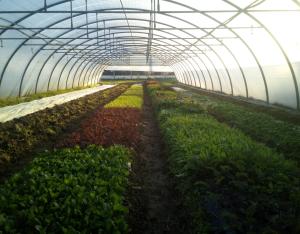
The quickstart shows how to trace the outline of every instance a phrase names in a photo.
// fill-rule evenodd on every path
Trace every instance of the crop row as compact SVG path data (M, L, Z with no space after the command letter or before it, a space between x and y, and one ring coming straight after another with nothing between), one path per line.
M286 158L296 160L299 164L300 160L300 126L284 121L280 120L275 117L268 114L255 111L237 104L228 102L202 94L201 95L193 93L194 94L189 93L190 101L198 104L210 114L220 121L228 124L232 127L237 128L241 130L255 140L264 143L270 147L281 153L283 153Z
M92 145L84 149L77 148L58 150L51 153L46 152L39 155L25 168L20 172L11 177L5 184L0 186L0 229L6 233L126 233L128 229L126 218L128 210L124 205L124 197L126 189L128 185L129 168L131 160L131 152L127 149L120 146L116 146L105 149L99 146Z
M279 152L283 153L286 158L292 159L300 163L300 126L285 122L277 119L267 114L252 111L240 106L228 103L220 102L215 102L214 105L210 105L208 109L209 113L219 120L225 122L231 126L239 129L257 141L262 142L271 147L275 149Z
M186 85L179 83L175 84L176 85L195 94L196 93L214 100L222 101L226 103L230 103L236 105L241 106L248 110L263 113L272 116L276 119L280 120L297 125L300 125L300 116L299 112L277 104L271 105L267 105L263 102L258 100L253 99L250 97L246 99L242 97L234 97L226 95L221 95L217 93L213 92L208 92L195 87ZM165 81L161 84L165 85ZM170 84L166 84L166 85L170 86Z
M31 151L36 147L40 147L42 142L44 147L52 141L56 140L57 136L69 127L74 123L79 121L89 113L99 107L104 105L124 92L129 86L128 84L122 84L110 89L92 94L64 104L56 106L50 109L46 109L5 123L0 124L0 174L4 173L7 166L25 156L25 154Z
M137 148L139 142L140 136L141 110L143 102L143 90L141 85L133 85L125 92L117 98L104 106L105 108L99 109L88 118L82 122L79 128L73 132L66 135L62 141L57 144L57 147L71 147L75 145L79 145L83 147L90 144L97 144L105 146L108 146L116 144Z
M105 105L105 108L135 108L140 109L142 108L143 100L143 89L141 85L137 84L136 85L132 85L129 89L116 99Z
M174 176L178 190L182 196L183 202L190 216L194 233L299 233L300 191L300 175L299 169L294 162L286 159L269 148L252 140L238 129L231 128L208 115L203 107L192 99L183 96L173 91L163 89L157 84L148 84L148 92L152 98L159 122L169 153L169 164L171 172Z

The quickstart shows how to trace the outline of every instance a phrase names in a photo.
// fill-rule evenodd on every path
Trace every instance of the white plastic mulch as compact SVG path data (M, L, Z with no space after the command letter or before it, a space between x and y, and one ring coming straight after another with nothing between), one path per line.
M187 90L177 87L172 87L172 89L179 92L183 92Z
M11 106L8 106L0 108L0 122L4 122L30 114L44 109L53 107L53 106L62 104L70 101L102 90L107 90L105 89L111 88L116 85L103 85L97 87L85 89L58 95L49 97L47 97L29 102L26 102Z

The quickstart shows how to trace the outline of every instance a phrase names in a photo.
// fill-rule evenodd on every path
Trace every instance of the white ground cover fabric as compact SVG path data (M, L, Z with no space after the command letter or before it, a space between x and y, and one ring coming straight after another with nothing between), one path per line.
M175 91L181 92L185 92L187 90L177 87L173 87L171 88Z
M30 114L44 109L53 107L53 106L62 104L70 101L99 91L104 90L111 88L116 85L103 85L97 87L86 89L81 90L67 93L44 98L36 100L30 102L26 102L11 106L4 107L0 108L0 122L4 122Z

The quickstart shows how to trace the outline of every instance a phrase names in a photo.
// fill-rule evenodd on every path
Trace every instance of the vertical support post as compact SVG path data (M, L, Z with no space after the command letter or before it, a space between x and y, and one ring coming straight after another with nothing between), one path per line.
M73 21L73 5L72 0L70 0L70 10L71 18L70 16L71 24L71 28L72 30L74 26Z
M98 17L98 13L96 13L96 17L97 25L96 24L97 30L97 44L99 47L99 24Z
M111 55L111 38L110 27L109 30L109 36L108 34L109 38L109 45L110 57Z
M112 45L112 50L114 54L115 51L115 36L113 32L112 34L113 38ZM115 53L114 55L113 53L113 59L114 57Z
M44 0L44 11L47 11L47 0Z
M106 42L107 44L106 39L106 27L105 20L103 20L104 33L104 37L105 51L106 49Z
M86 16L86 24L87 34L87 38L89 38L89 33L88 18L88 14L87 10L88 12L88 7L87 0L85 0L85 4Z
M154 28L156 28L156 2L155 1L157 0L153 0L154 2L153 3L154 17Z

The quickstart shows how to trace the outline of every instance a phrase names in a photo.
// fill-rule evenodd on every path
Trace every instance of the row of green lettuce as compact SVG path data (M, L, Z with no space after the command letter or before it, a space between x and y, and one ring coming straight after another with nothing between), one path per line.
M194 233L300 233L300 171L293 161L288 160L268 147L254 141L237 129L231 128L208 115L203 107L196 102L173 91L163 89L159 84L151 83L146 87L152 99L160 126L169 154L169 162L170 170L176 182L177 189L182 196L184 206L187 210L187 215L190 219L191 227Z
M105 108L134 108L141 109L143 104L143 88L141 84L135 84L133 85L121 95L117 98L105 105Z
M190 99L190 102L197 104L203 109L220 121L228 124L232 127L239 129L256 141L261 142L274 149L278 152L284 154L285 157L300 162L300 126L279 119L269 114L256 111L240 105L228 102L203 94L199 94L188 92L182 92L182 95Z
M44 152L34 159L32 163L20 172L11 177L6 183L0 186L0 229L6 233L128 233L128 228L126 218L128 211L124 203L125 192L128 184L128 180L131 158L131 152L126 148L119 146L115 146L105 149L99 146L92 145L84 149L77 148L69 149L63 149L52 152Z

